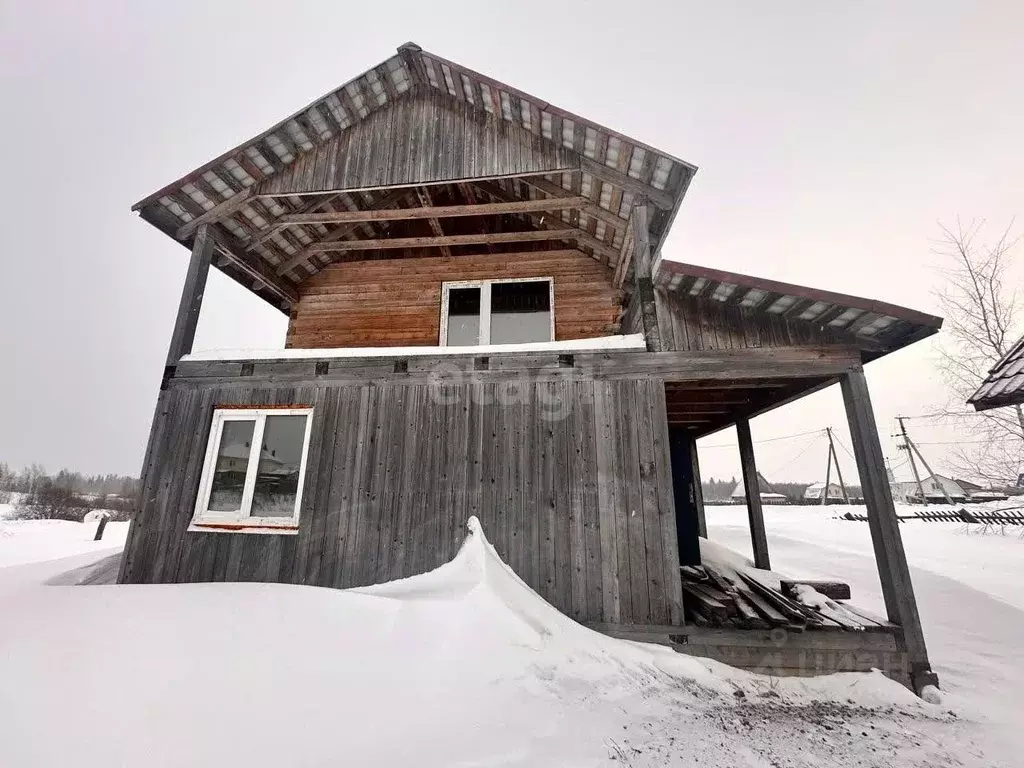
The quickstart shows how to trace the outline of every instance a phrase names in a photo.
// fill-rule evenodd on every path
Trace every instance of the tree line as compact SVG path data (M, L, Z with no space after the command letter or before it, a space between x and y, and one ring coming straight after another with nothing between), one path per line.
M5 462L0 462L0 504L13 504L13 511L7 515L12 519L57 519L81 521L93 510L106 510L113 520L128 520L139 485L138 478L117 474L87 475L62 469L54 475L49 475L41 465L33 464L19 471L12 470Z

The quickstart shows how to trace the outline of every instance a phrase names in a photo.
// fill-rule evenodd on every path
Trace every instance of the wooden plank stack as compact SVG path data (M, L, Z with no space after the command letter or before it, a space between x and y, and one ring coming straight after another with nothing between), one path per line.
M737 571L728 575L706 564L699 567L681 567L685 611L687 620L700 627L728 627L746 629L782 629L796 631L828 627L857 631L877 629L887 626L886 622L863 613L842 602L830 600L827 608L819 609L803 604L795 599L796 585L808 582L787 581L782 585L789 590L780 591L768 585L763 579L752 573ZM820 585L833 594L844 594L849 598L849 585L834 583L810 582L810 586Z

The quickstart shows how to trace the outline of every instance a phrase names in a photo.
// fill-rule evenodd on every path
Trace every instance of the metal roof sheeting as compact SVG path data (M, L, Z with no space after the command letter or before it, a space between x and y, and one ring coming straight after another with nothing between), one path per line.
M967 402L972 405L979 411L997 407L1024 403L1024 338L1020 338L1007 353L989 372L988 376Z
M657 269L655 284L669 291L701 300L733 305L754 313L786 317L849 333L862 348L866 359L873 359L933 334L941 327L942 319L910 309L870 299L857 297L674 261L662 260ZM1024 355L1019 370L1024 381Z

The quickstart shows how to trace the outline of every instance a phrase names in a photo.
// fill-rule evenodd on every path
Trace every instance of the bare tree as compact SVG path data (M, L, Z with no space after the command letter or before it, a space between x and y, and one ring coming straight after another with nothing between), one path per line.
M955 450L954 464L958 472L990 482L1005 483L1015 478L1024 458L1024 410L1020 405L976 412L965 403L978 388L991 368L1007 353L1020 334L1016 288L1008 282L1007 272L1012 262L1012 251L1020 239L1011 234L1015 223L1011 221L992 245L983 241L984 220L965 225L958 221L955 229L940 225L943 235L934 249L942 261L940 271L944 278L944 286L936 292L945 320L939 348L941 371L951 390L951 401L943 414L955 419L973 437Z

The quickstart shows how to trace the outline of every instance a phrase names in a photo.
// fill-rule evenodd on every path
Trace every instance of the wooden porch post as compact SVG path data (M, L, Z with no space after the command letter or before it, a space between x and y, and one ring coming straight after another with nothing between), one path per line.
M166 368L174 367L183 356L191 352L194 339L214 246L214 238L207 225L203 224L199 226L194 239L191 257L182 292L166 361Z
M690 446L690 454L692 466L692 485L693 501L696 512L698 525L698 533L700 537L707 539L707 529L704 505L701 476L697 448L696 439L691 439Z
M841 377L841 385L852 441L866 506L869 526L888 619L902 627L909 662L911 682L915 691L919 693L925 685L938 685L938 677L931 669L907 561L899 528L865 376L862 368L856 368Z
M747 508L753 548L755 567L768 570L770 565L760 492L749 422L747 418L740 418L736 423Z
M632 211L632 220L634 236L634 255L633 262L637 295L639 300L641 317L647 350L657 352L663 349L657 314L653 284L653 255L650 250L647 201L640 197L634 204Z
M136 498L129 529L119 568L118 583L124 583L132 578L131 571L139 528L143 522L139 517L144 503L151 493L149 473L151 458L155 449L160 421L166 417L167 383L180 359L191 351L214 247L214 238L207 225L202 223L197 229L166 360L165 366L140 475L140 486Z

